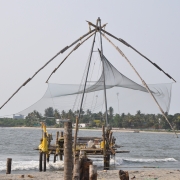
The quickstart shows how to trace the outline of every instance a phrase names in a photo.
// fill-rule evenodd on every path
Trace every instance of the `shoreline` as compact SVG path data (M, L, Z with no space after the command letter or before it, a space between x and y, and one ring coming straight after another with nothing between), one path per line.
M130 129L126 128L128 129L122 128L112 128L112 131L115 132L123 132L130 133L134 133L134 131L139 131L139 133L152 133L167 134L174 134L174 132L170 131L159 131L153 130L137 129ZM12 128L19 129L41 129L41 127L0 127L1 128L10 128L14 129ZM80 128L79 131L102 131L102 129L100 128L89 129L85 128ZM63 131L65 129L63 128L47 127L47 131L48 129L61 130ZM180 135L180 132L178 131L175 132Z
M132 170L128 170L121 168L122 170L127 171L128 171L129 175L129 179L140 180L150 180L154 179L163 180L171 180L169 179L175 180L179 180L180 178L180 170L178 169L174 170L170 169L144 169ZM21 174L0 174L0 179L3 180L11 179L12 180L22 179L43 180L51 180L64 179L64 171L50 171L48 172L36 172L32 173L32 172ZM97 179L100 180L119 180L119 170L98 170L97 175Z

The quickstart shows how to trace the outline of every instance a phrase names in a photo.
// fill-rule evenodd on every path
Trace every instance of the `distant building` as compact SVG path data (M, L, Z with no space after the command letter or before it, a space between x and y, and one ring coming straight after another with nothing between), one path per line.
M24 115L18 114L13 114L13 119L24 119Z
M56 124L60 124L60 119L56 119Z
M84 128L89 126L89 124L85 123L82 123L78 124L79 129L80 128ZM76 127L76 124L73 124L73 127Z

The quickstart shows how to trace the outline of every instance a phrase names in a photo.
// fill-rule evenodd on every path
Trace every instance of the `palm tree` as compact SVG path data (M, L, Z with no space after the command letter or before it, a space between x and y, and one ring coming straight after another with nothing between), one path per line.
M44 116L49 117L54 117L54 111L52 107L48 107L50 108L45 109L45 113Z
M58 110L56 108L54 111L54 116L56 119L60 119L61 117L61 116Z

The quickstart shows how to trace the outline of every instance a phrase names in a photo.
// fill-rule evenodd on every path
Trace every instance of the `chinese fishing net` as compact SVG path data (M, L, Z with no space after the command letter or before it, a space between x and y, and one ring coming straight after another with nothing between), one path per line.
M115 113L128 113L135 114L139 110L144 113L155 114L161 113L160 112L157 106L154 102L151 96L143 86L133 81L121 73L109 62L105 56L103 56L105 77L105 85L107 97L107 107L113 107ZM84 84L76 85L78 84L59 84L49 83L46 91L43 97L38 101L34 104L28 108L18 113L27 116L31 112L35 110L39 112L43 115L46 108L52 107L60 112L69 110L76 111L80 108L80 103L83 91ZM93 113L100 112L98 111L105 112L104 99L104 77L102 72L98 80L92 84L92 82L88 82L85 90L85 97L83 103L83 112L89 110ZM149 87L154 96L162 108L164 112L168 112L170 107L172 83L168 83L166 84L148 84Z

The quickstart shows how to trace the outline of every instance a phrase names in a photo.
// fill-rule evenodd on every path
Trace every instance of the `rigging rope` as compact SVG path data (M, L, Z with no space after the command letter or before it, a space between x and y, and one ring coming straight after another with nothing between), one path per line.
M120 38L118 38L110 33L102 29L104 28L102 27L101 28L88 21L87 21L90 25L101 31L102 31L112 37L119 41L128 47L130 47L132 49L147 60L158 69L164 73L164 74L175 82L176 82L174 78L173 78L161 68L155 63L153 62L148 58L141 53L132 46L122 39ZM105 23L104 27L107 25Z

